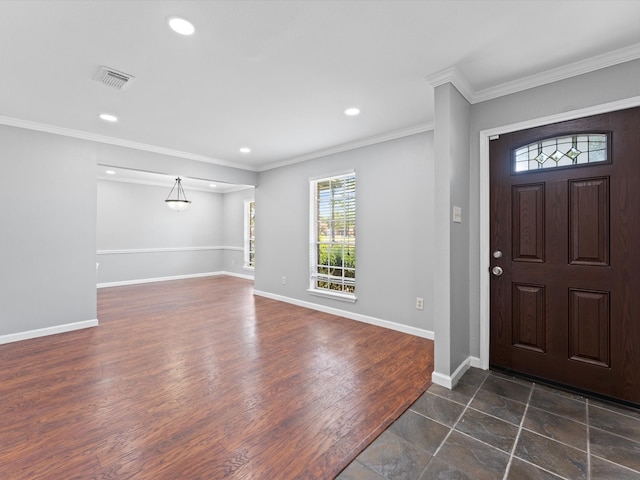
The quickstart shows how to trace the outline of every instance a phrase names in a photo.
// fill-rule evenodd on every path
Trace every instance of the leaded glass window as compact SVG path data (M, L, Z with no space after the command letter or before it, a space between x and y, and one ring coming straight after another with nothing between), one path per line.
M514 153L514 162L515 172L534 171L551 168L566 167L599 162L606 162L608 159L607 134L579 134L576 135L557 137L533 143L516 149Z

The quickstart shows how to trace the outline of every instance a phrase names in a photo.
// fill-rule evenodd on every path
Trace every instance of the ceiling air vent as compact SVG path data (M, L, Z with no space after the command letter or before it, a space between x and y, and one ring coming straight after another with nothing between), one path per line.
M104 84L108 86L119 90L123 88L133 77L133 76L117 70L104 66L102 66L99 70L94 78L95 80Z

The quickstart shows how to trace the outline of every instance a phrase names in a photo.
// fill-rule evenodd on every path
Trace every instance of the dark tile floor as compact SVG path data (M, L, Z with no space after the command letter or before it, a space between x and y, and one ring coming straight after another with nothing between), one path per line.
M609 480L640 479L640 411L572 394L494 372L470 369L452 391L434 384L395 422L366 449L338 476L338 480L429 479L518 479L604 479Z

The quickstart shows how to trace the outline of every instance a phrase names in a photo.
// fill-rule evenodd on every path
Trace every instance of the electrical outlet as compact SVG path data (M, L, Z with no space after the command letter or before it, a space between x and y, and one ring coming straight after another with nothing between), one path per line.
M416 300L416 309L421 310L425 309L424 308L424 302L423 298L417 297Z
M281 278L281 283L282 285L286 285L286 276L283 275Z
M235 259L232 259L231 263L233 267L235 264Z

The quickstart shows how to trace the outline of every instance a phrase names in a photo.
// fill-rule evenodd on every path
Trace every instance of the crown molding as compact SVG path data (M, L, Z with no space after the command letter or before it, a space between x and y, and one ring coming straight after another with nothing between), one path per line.
M309 154L282 161L271 163L263 166L257 171L261 172L302 162L331 155L388 141L429 131L434 129L434 123L432 123L418 125L404 129L398 130L352 142L347 143L326 149L313 152Z
M516 80L499 85L474 92L472 103L477 103L515 93L558 81L630 61L640 58L640 44L634 45L569 64Z
M4 116L0 116L0 124L74 138L123 147L191 160L244 170L255 171L255 169L247 166L242 166L220 159L163 147L131 141L118 138L95 134L88 132L61 127Z
M446 83L452 83L471 104L478 103L548 84L630 61L640 58L640 43L631 46L572 63L536 74L477 91L472 88L456 67L451 67L426 77L425 80L434 88Z
M59 127L0 115L0 125L5 125L48 133L113 145L203 162L239 169L258 172L289 165L346 151L428 131L434 128L433 123L423 124L352 142L298 157L265 165L259 168L245 165L241 166L219 159L177 150L95 134L88 132ZM104 177L100 179L118 181L111 178Z
M465 97L469 103L474 103L475 92L471 86L461 74L456 67L450 67L427 77L424 79L434 88L435 88L446 83L450 83L454 85L459 92Z

